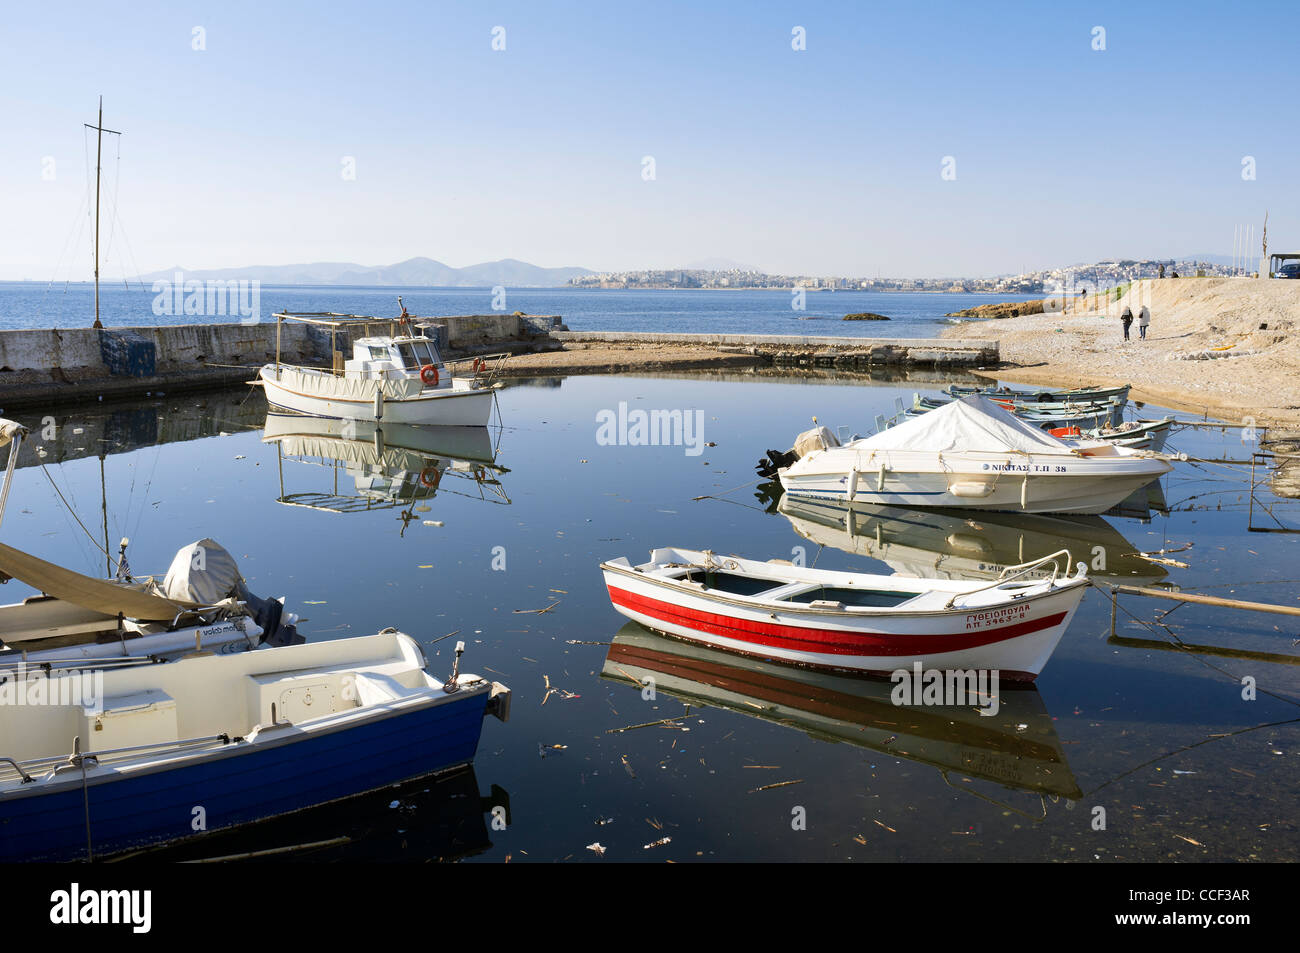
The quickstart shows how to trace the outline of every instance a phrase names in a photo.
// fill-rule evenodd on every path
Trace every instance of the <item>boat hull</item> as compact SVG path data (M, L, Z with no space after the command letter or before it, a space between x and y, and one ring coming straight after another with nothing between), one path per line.
M1005 605L962 608L939 612L884 612L850 618L843 614L749 604L705 591L695 592L660 581L649 575L604 564L603 571L612 605L623 615L654 631L732 652L784 663L833 671L847 671L886 676L919 663L926 670L995 670L1006 680L1030 682L1042 671L1077 609L1085 587L1084 580Z
M1158 458L1091 458L1021 455L1013 459L992 454L969 454L966 459L950 458L943 461L946 469L935 469L934 455L894 453L886 457L864 453L818 451L779 473L783 488L790 498L820 500L841 504L862 503L1033 513L1101 514L1172 469L1171 465Z
M376 417L374 400L322 396L293 389L276 380L273 364L262 369L260 379L269 405L304 415L340 420L380 421L384 424L403 424L449 426L486 427L490 422L494 392L487 388L475 389L457 386L428 389L411 398L384 400L382 407L382 417Z
M83 792L80 773L69 773L66 781L25 785L0 798L0 861L60 861L87 857L87 824L95 857L195 837L196 808L201 807L206 833L229 829L366 793L382 787L470 763L476 752L489 694L479 690L436 703L365 719L364 723L322 731L288 733L277 743L233 744L213 756L114 772L91 772Z

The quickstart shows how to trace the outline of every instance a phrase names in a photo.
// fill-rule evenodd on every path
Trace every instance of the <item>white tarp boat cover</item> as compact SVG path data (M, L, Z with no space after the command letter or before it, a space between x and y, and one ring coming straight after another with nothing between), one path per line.
M971 396L951 402L904 423L853 443L853 449L870 449L936 452L964 451L1017 452L1047 454L1071 454L1076 448L1016 416L986 397Z
M839 440L823 425L799 434L794 443L793 451L799 459L816 450L828 449L840 446Z
M346 378L323 370L295 368L281 364L278 377L273 364L264 369L264 376L295 392L322 399L358 400L373 401L377 389L382 386L385 400L405 400L418 396L422 389L422 383L416 378L387 379L383 380L373 379Z
M229 597L236 595L242 579L233 556L212 539L206 538L181 548L177 553L165 577L162 588L168 599L204 606L212 606Z

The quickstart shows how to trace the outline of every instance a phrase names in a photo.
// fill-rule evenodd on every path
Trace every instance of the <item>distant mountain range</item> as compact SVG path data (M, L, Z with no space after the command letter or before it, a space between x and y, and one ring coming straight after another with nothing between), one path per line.
M490 287L500 285L510 288L564 286L571 278L595 273L588 269L576 267L545 268L514 259L507 259L456 268L429 258L418 257L387 266L368 266L352 263L321 262L305 264L200 270L187 270L179 266L174 268L139 276L138 281L148 284L156 280L173 280L176 272L182 272L187 280L255 280L268 285L344 285L377 286Z

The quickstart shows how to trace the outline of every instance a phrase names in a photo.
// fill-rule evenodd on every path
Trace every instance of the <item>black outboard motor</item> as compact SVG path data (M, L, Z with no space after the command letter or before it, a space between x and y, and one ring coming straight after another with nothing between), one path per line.
M756 465L756 473L765 480L771 480L775 479L779 470L790 466L798 460L798 456L792 451L783 451L768 449L766 457L761 458Z

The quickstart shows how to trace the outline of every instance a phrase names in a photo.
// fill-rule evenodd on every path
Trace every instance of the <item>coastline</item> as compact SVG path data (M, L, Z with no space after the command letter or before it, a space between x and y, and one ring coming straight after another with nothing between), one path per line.
M1300 343L1294 336L1300 325L1300 281L1242 278L1180 278L1137 281L1123 297L1096 310L1058 311L991 320L968 320L944 330L943 337L1000 340L1003 363L1000 369L975 373L992 380L1059 387L1132 385L1131 398L1232 421L1289 426L1300 426ZM1123 340L1120 314L1127 304L1136 315L1145 303L1153 316L1146 341L1140 340L1135 321L1128 342Z

